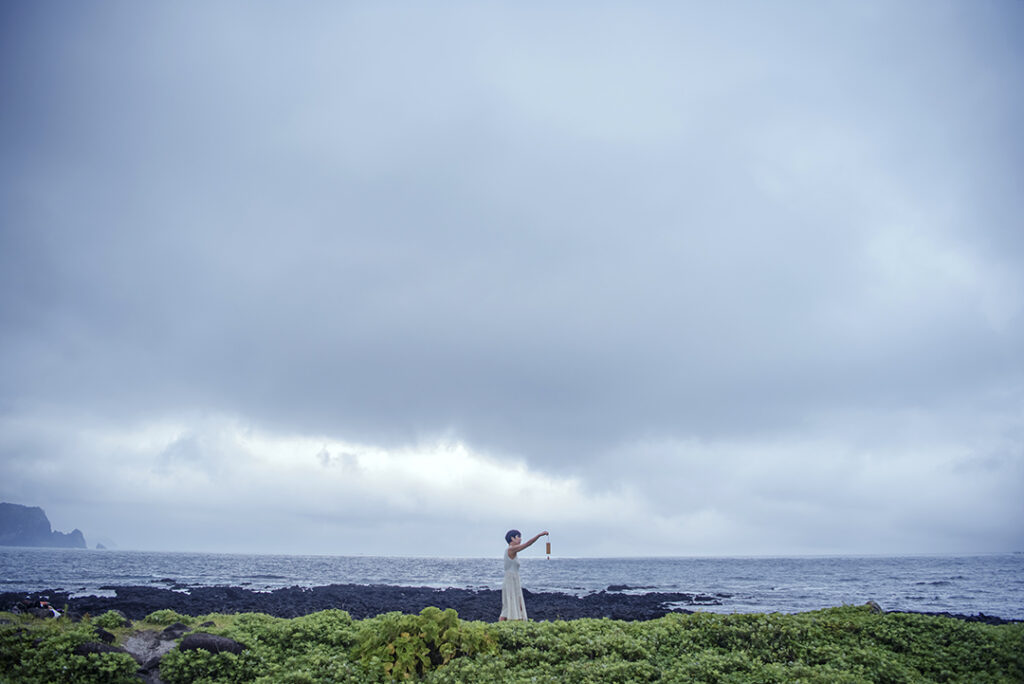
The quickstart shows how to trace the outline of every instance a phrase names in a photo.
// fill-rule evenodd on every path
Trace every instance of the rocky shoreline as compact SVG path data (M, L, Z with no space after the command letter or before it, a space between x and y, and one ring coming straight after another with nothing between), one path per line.
M336 584L311 588L293 587L264 592L237 587L196 587L172 589L146 586L104 587L117 593L112 597L90 596L73 597L65 591L0 594L0 608L5 610L25 599L44 599L57 608L67 607L73 615L97 614L116 609L135 621L159 609L171 609L182 614L195 616L210 613L260 612L279 617L291 618L327 609L341 609L360 619L391 611L417 613L427 606L456 609L461 619L495 621L502 607L500 590L451 588L443 589L381 585ZM684 593L651 593L632 595L609 590L578 597L557 593L537 593L523 590L530 619L541 620L570 619L589 617L628 620L647 620L661 617L670 612L692 612L668 604L699 607L719 603L715 597Z
M145 586L103 587L116 592L116 596L73 596L62 590L0 594L0 610L9 610L25 601L45 600L58 609L67 609L73 617L88 614L95 616L110 610L120 610L128 619L137 620L157 610L170 609L182 614L196 616L211 613L261 612L278 617L291 618L328 609L343 609L357 620L392 611L416 613L429 606L455 609L463 620L495 621L501 608L500 590L479 589L412 587L384 585L337 584L309 588L293 587L264 591L229 586L168 588ZM632 621L656 619L672 612L689 613L703 606L720 605L719 597L686 593L660 593L624 594L618 586L608 590L577 597L560 593L524 592L528 612L532 620L548 620L586 618L607 618ZM988 624L1020 622L983 614L961 615L946 613L926 613Z

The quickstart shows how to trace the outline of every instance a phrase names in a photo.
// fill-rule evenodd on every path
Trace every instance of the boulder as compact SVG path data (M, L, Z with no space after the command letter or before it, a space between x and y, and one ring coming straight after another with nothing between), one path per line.
M123 644L125 649L140 665L147 667L154 659L158 661L162 656L175 647L176 643L174 639L163 638L161 633L151 630L133 632L125 638Z
M58 617L58 615L54 609L46 607L33 607L28 610L29 613L34 616L42 619Z
M188 626L180 622L176 622L163 630L160 636L161 639L168 640L177 640L190 630Z
M160 666L161 656L152 658L140 667L135 676L144 684L164 684L160 677L160 673L159 668Z
M84 655L106 653L126 653L125 649L108 644L99 642L86 642L76 646L72 652L77 655Z
M206 633L192 633L183 638L179 648L183 651L202 649L211 653L228 652L233 653L237 655L247 648L245 645L226 637L214 635Z

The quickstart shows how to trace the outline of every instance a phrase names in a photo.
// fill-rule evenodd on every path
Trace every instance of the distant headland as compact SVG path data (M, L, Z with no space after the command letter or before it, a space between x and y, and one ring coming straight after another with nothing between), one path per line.
M87 548L83 533L78 528L68 534L52 530L50 522L42 508L9 503L0 503L0 545L8 546L75 548Z

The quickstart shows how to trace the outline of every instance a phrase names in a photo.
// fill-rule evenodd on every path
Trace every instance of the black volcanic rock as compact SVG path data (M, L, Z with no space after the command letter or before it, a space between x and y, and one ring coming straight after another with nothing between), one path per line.
M245 645L226 637L204 633L194 633L184 637L179 647L181 651L185 651L203 649L211 653L217 653L224 652L236 654L240 654L246 647Z
M291 618L331 608L344 610L357 620L392 611L414 614L429 606L456 609L461 619L496 621L501 609L501 590L343 584L307 588L291 587L264 593L236 587L194 587L185 592L143 586L111 587L117 594L113 597L79 596L74 598L62 591L45 592L46 600L56 605L67 605L72 614L100 614L117 608L132 620L138 620L157 610L168 608L182 614L195 616L213 612L226 613L262 612L278 617ZM632 595L601 592L580 597L557 593L523 591L531 620L573 619L583 617L606 617L625 620L647 620L661 617L670 612L688 612L683 606L694 605L694 595L681 593L655 593ZM0 610L25 599L25 593L0 593ZM30 600L44 593L29 594Z
M99 615L109 610L118 610L131 619L138 620L157 610L170 609L182 614L196 616L211 613L261 612L278 617L291 618L328 609L344 609L356 620L392 611L414 614L429 606L455 609L461 619L495 622L501 609L501 590L342 584L306 588L293 586L264 593L236 587L193 587L188 593L153 587L111 587L117 594L113 597L79 596L74 598L62 590L29 593L0 593L0 611L41 600L67 607L71 616L85 614ZM671 612L688 613L688 608L705 606L701 595L685 593L652 593L633 595L603 591L581 596L523 590L531 620L567 620L585 617L635 621L659 618ZM981 614L971 616L943 613L947 617L990 624L1021 623ZM163 636L153 632L153 638Z
M76 528L68 534L52 530L50 522L42 508L9 503L0 503L0 545L8 546L76 548L86 548L86 543L82 532Z

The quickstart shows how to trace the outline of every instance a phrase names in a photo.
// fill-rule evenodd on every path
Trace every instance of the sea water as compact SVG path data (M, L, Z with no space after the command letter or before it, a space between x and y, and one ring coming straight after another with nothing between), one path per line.
M899 557L867 556L676 558L548 558L521 554L523 586L529 591L581 595L610 589L624 593L679 592L700 595L699 610L714 612L799 612L874 600L887 610L983 614L1010 619L1024 619L1024 553L951 556L927 555ZM112 587L132 585L174 587L183 592L192 586L238 586L260 591L296 586L307 587L334 584L366 584L499 589L503 571L499 548L494 558L427 558L356 556L224 554L0 547L0 592L62 590L77 595L113 595Z

